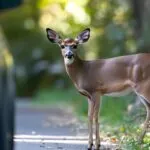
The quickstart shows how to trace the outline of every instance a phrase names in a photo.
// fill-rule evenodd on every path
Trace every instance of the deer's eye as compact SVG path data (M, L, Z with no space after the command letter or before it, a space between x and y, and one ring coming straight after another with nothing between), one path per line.
M61 49L64 49L66 47L64 45L60 45Z
M75 49L77 48L77 45L72 45L72 48Z

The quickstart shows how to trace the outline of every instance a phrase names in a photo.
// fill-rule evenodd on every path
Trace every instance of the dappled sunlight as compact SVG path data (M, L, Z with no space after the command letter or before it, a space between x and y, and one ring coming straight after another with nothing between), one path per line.
M6 65L11 67L15 61L13 73L15 77L17 95L22 101L17 101L17 105L16 122L17 126L16 130L15 141L23 144L23 142L32 143L40 143L43 138L43 142L51 144L55 142L59 145L61 143L79 144L85 146L85 141L87 144L87 136L83 141L82 136L87 135L88 131L87 119L88 113L88 105L87 98L80 95L73 85L70 79L73 75L72 81L80 80L75 84L82 90L88 90L91 92L79 91L83 94L88 95L94 91L102 89L100 94L104 93L109 85L105 87L105 81L113 80L105 70L109 70L110 64L115 70L111 67L111 72L118 76L122 73L115 68L118 64L112 65L112 58L107 65L104 60L104 68L102 61L99 61L100 65L102 64L102 75L99 67L97 74L89 74L91 65L85 61L79 64L79 72L77 71L78 67L78 62L75 71L68 76L70 67L64 65L64 58L61 56L67 56L64 48L69 47L73 50L71 57L79 55L84 60L105 59L140 52L136 48L141 48L141 52L147 52L141 47L150 39L148 29L149 25L149 21L144 19L149 15L149 10L145 11L142 5L138 6L139 11L144 10L140 15L132 10L134 8L129 1L117 0L26 0L18 8L1 13L0 18L0 54L3 56L0 60L0 66ZM129 114L128 108L133 104L132 99L135 99L135 95L127 97L115 98L104 96L100 113L100 119L101 142L107 143L128 145L132 144L137 146L136 136L138 136L141 129L137 127L145 117L136 117L134 123L134 114ZM68 46L66 41L72 41L68 40L62 41L66 38L73 38L77 39ZM88 82L80 82L88 78L92 81L87 89ZM134 113L140 115L140 111L132 108ZM79 60L74 57L69 65ZM149 144L149 133L144 142ZM92 71L96 69L98 60L95 64ZM87 67L82 72L82 64ZM98 83L101 85L98 88L93 86ZM122 80L117 80L121 83L115 85L122 85ZM66 74L65 67L69 68ZM103 77L98 79L98 74ZM141 2L145 6L145 0ZM149 53L149 41L147 50ZM94 82L94 77L98 80ZM46 29L47 27L54 30ZM126 72L130 71L129 67ZM64 142L63 136L66 138ZM110 79L104 79L108 77ZM114 83L116 79L114 78Z
M68 2L65 8L67 12L72 14L76 23L84 24L85 25L89 25L90 21L90 17L86 13L83 7L82 7L78 5L73 1L68 1Z
M90 16L86 13L85 8L84 8L87 2L87 0L86 1L84 0L83 2L75 1L64 1L60 2L65 6L60 5L60 3L53 3L49 5L42 5L45 6L41 8L41 14L40 18L39 23L42 28L45 28L45 26L51 26L52 28L56 28L62 32L66 34L66 33L69 34L73 33L71 31L72 26L70 24L71 20L73 19L73 20L76 24L89 25L90 23Z
M113 18L113 21L117 24L124 24L126 18L126 14L127 10L124 10L124 9L120 7L121 8L119 8L115 10L115 14Z
M31 18L29 18L25 20L24 23L24 28L28 30L30 30L34 28L35 27L35 23L33 19Z
M13 59L12 56L8 50L9 49L4 49L4 53L3 54L5 61L5 62L8 67L12 67L13 63Z
M54 4L50 6L42 9L41 12L40 20L39 21L39 25L43 28L51 26L51 28L58 28L62 32L66 33L70 26L69 23L68 23L65 21L67 17L67 13L63 11L60 5L58 4Z
M126 41L126 45L130 52L134 53L135 51L136 53L136 48L137 48L134 40L130 39L131 40Z
M2 67L7 66L8 67L12 67L13 63L13 59L11 53L10 53L8 48L9 48L8 44L4 36L3 30L2 29L0 25L0 58L1 56L0 63L1 68Z

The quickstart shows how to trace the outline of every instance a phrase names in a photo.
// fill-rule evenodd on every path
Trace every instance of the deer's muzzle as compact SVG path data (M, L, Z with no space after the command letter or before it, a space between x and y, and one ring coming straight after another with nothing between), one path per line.
M75 55L70 51L66 53L65 56L66 57L69 59L70 59Z

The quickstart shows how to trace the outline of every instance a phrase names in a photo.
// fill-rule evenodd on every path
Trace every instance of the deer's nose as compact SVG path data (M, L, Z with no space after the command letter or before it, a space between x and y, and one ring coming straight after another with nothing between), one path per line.
M65 57L69 58L69 59L73 57L75 55L70 51L66 53L65 56Z

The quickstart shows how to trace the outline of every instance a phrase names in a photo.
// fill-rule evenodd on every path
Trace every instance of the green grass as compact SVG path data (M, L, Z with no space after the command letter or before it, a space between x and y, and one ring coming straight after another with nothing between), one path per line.
M88 107L87 99L83 96L78 93L76 89L72 87L73 88L65 89L55 89L57 88L49 89L45 89L41 90L35 94L33 103L35 104L46 105L55 104L68 103L73 106L78 115L82 115L87 117L87 113ZM102 97L101 99L102 103L101 104L101 108L100 113L102 118L105 118L105 121L107 121L111 123L116 123L114 122L122 121L124 115L127 109L127 105L129 104L131 97L112 98L113 97Z
M68 89L61 89L57 88L59 89L53 88L55 89L43 89L37 92L33 98L33 102L34 104L47 105L53 104L64 103L70 103L82 100L83 98L76 90L72 88Z
M129 97L122 97L118 98L114 97L103 97L102 99L101 114L102 117L107 117L107 121L113 123L120 121L124 120L123 119L123 115L124 116L127 110L127 107L129 103L131 98Z
M141 145L138 144L136 140L139 135L140 135L140 129L139 127L141 122L141 118L140 117L138 121L129 121L133 119L127 112L127 108L130 103L134 98L131 94L130 96L121 97L117 98L113 97L102 97L102 100L100 114L100 119L101 127L100 125L101 135L106 136L107 136L106 133L110 132L113 137L114 135L119 139L121 147L125 150L141 150ZM86 98L78 93L76 89L72 87L73 88L65 89L55 89L57 88L49 89L45 89L41 90L35 94L33 104L36 105L41 105L45 106L62 104L64 105L66 104L73 107L75 111L75 112L79 118L87 119L87 115L88 105ZM149 150L148 147L150 147L150 137L146 137L144 143L143 147L142 145L142 150ZM123 139L122 141L122 137L126 137Z

